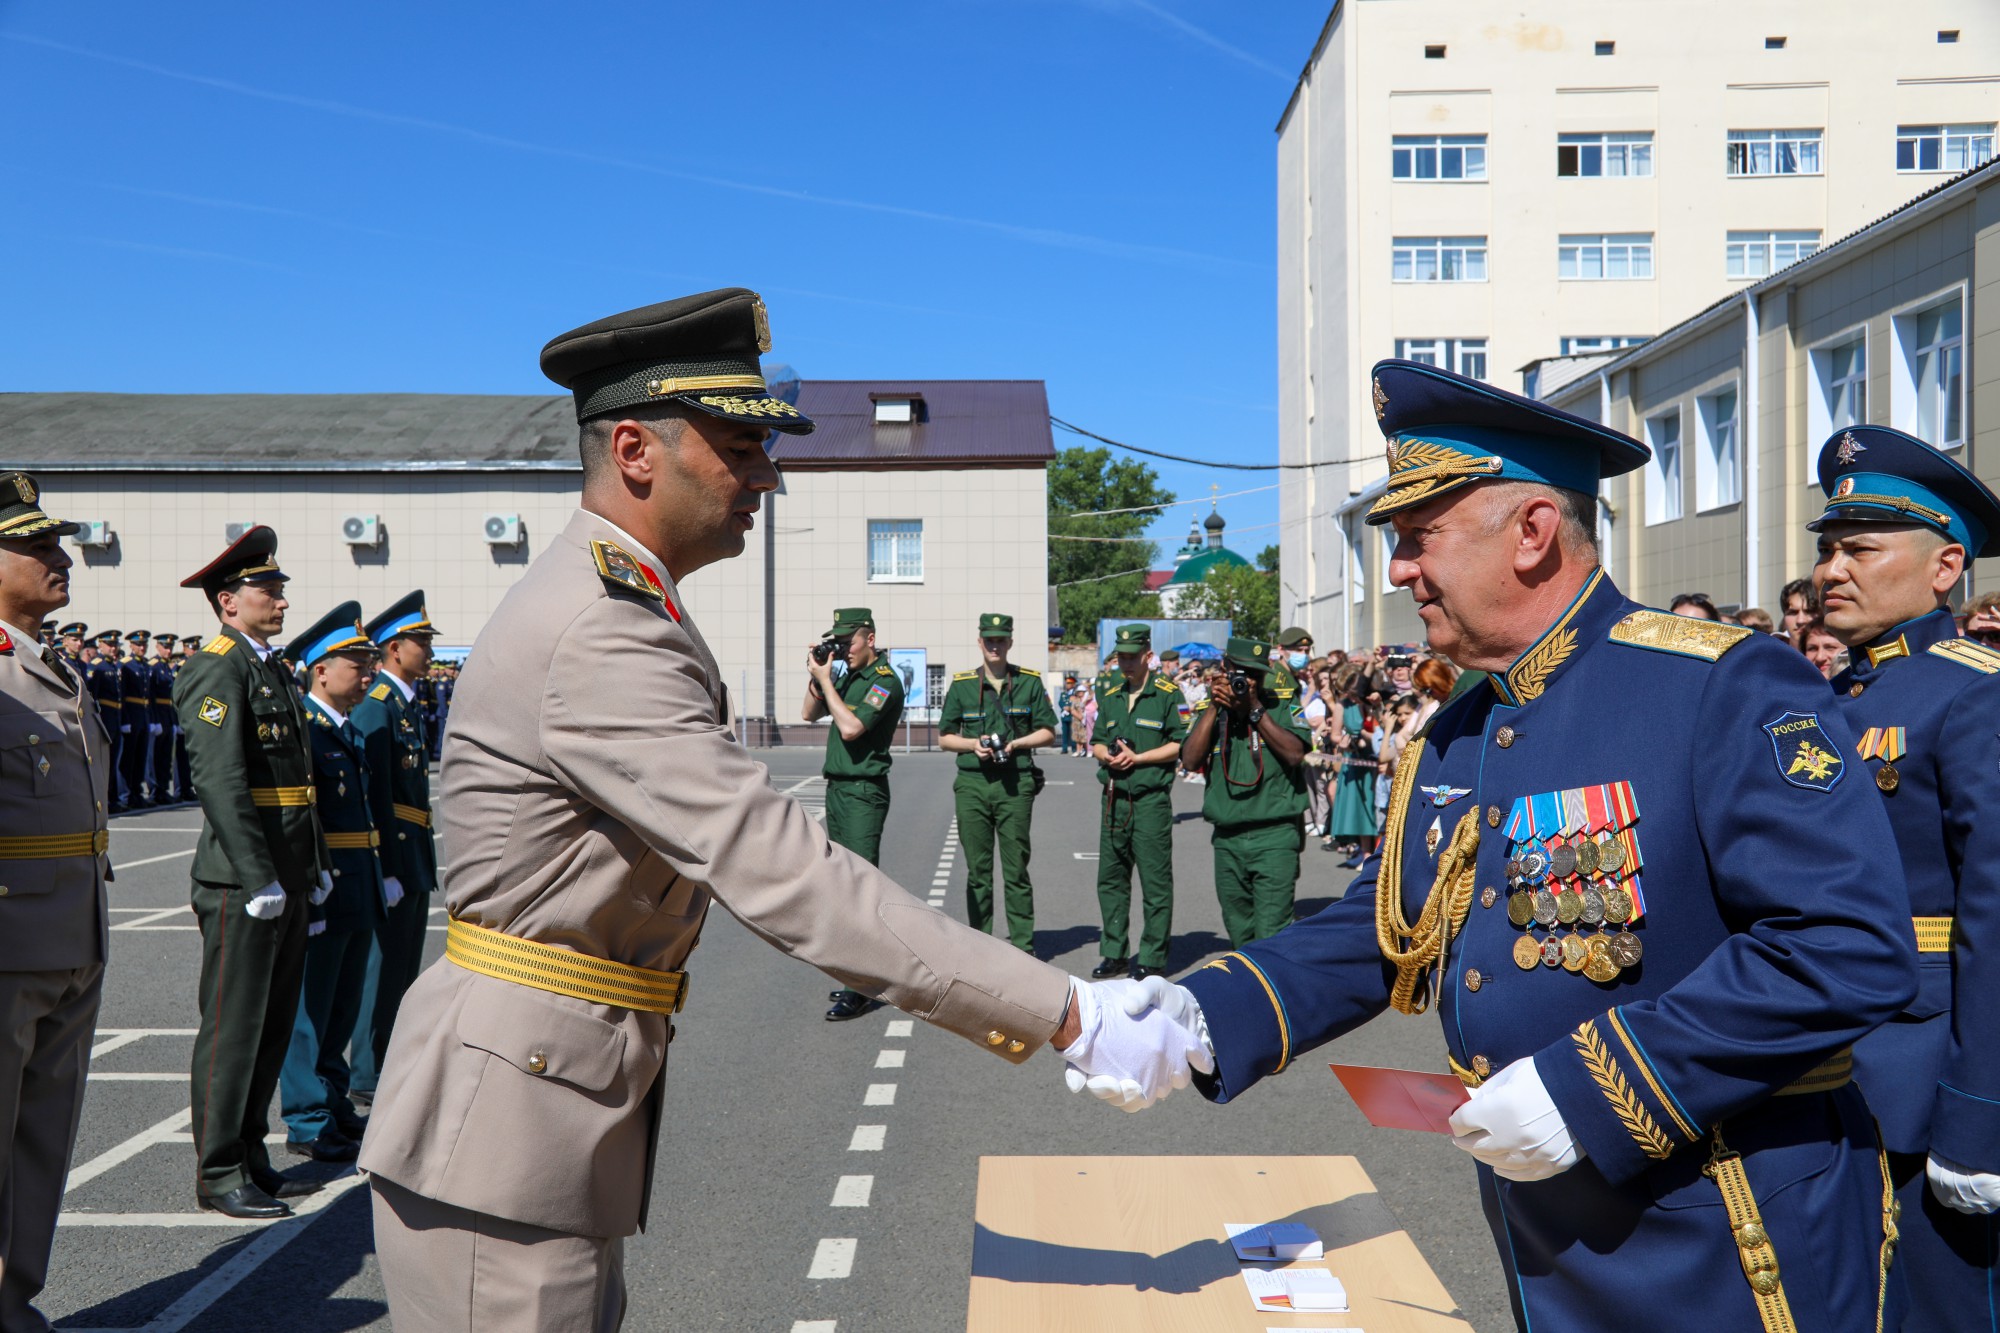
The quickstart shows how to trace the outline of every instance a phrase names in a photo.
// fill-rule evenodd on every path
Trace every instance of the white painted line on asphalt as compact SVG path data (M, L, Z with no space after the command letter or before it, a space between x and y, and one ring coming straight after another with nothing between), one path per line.
M111 930L129 930L143 927L183 913L191 913L192 909L191 905L181 905L175 907L153 911L149 914L137 917L132 920L112 925Z
M914 1020L906 1019L892 1019L887 1021L884 1035L888 1038L907 1038L913 1036Z
M831 1320L796 1320L792 1326L791 1333L837 1333L837 1321Z
M123 1163L154 1144L171 1141L168 1136L189 1129L192 1121L192 1109L183 1108L87 1162L72 1168L67 1176L66 1191L73 1190Z
M147 826L128 826L120 824L112 827L110 831L119 834L144 833L197 834L203 831L200 827L190 828Z
M180 1029L146 1028L128 1029L98 1028L97 1033L98 1041L92 1048L89 1059L94 1060L103 1055L132 1044L149 1036L195 1036L196 1029Z
M1072 854L1074 859L1081 861L1095 861L1099 859L1099 853L1092 853L1076 852Z
M854 1238L820 1239L807 1276L809 1280L835 1280L847 1278L851 1273L858 1242Z
M191 1144L195 1141L191 1132L180 1132L164 1136L164 1141L179 1144ZM281 1145L287 1141L287 1135L281 1132L267 1134L265 1141L268 1145L274 1146Z
M891 1069L903 1067L907 1052L901 1049L886 1049L879 1052L874 1067L878 1069Z
M199 925L157 925L112 927L112 929L121 929L150 932L167 931L195 932L199 930Z
M89 1082L119 1081L132 1082L187 1082L190 1076L186 1071L168 1073L146 1072L93 1072L88 1075Z
M878 1083L869 1085L864 1096L864 1106L886 1106L895 1104L897 1086L893 1083Z
M883 1151L886 1134L886 1125L856 1125L847 1151Z
M869 1207L871 1198L873 1181L872 1175L843 1175L838 1179L830 1207Z
M196 849L191 848L162 855L114 865L111 869L115 872L181 858L194 855Z

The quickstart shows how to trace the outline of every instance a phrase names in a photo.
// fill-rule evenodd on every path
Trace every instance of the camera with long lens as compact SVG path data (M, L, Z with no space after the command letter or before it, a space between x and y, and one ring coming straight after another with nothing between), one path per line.
M1000 762L1006 759L1004 738L996 733L981 735L978 739L978 744L982 752L982 757L988 762Z
M844 637L829 637L823 639L810 650L815 662L824 664L834 659L845 661L848 657L851 641Z

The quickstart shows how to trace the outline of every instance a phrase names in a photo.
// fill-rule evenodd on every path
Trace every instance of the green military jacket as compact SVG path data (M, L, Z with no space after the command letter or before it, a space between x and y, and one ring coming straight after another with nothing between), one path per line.
M905 696L904 683L885 658L879 656L866 667L847 671L835 687L841 698L865 727L864 735L852 742L845 740L835 726L829 725L823 773L826 777L884 777L891 767L890 747L903 710Z
M1127 695L1122 674L1112 687L1097 689L1097 718L1092 740L1112 748L1119 739L1127 740L1135 753L1143 753L1168 743L1180 744L1188 731L1184 695L1174 682L1155 672L1148 675L1134 698ZM1170 763L1142 765L1118 776L1100 762L1098 776L1101 785L1116 781L1118 790L1135 796L1171 789L1176 766Z
M1244 723L1226 711L1218 719L1208 765L1203 806L1204 819L1221 828L1297 818L1308 806L1304 767L1286 768L1262 742L1253 746L1251 734ZM1274 703L1268 715L1309 745L1311 736L1295 701ZM1211 709L1211 702L1205 699L1195 707L1197 713Z
M989 689L984 670L956 674L947 690L940 715L939 734L971 737L998 734L1005 740L1017 739L1043 728L1056 728L1057 721L1039 672L1009 664L1006 687L997 691ZM966 771L996 773L1007 765L986 763L973 751L957 755L957 768ZM1014 768L1033 769L1032 752L1018 752L1011 757Z
M198 880L256 890L275 881L294 894L316 892L321 868L332 869L313 802L312 772L305 711L280 655L261 661L252 643L237 630L224 627L183 665L173 685L174 704L186 741L191 773L205 816L191 874Z
M381 837L380 856L385 875L398 879L406 893L429 893L437 887L437 864L431 824L427 728L414 699L407 699L392 681L380 678L350 718L363 740L368 764L371 814Z

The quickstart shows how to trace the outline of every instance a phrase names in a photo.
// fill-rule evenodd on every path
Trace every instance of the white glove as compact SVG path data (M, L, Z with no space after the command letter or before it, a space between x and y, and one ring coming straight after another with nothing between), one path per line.
M149 724L149 733L153 736L158 736L162 734L162 727L160 723Z
M308 937L317 936L324 933L327 927L327 922L323 919L316 921L310 922L308 926Z
M1931 1191L1941 1204L1956 1211L1971 1215L1990 1215L2000 1208L2000 1175L1969 1170L1945 1159L1933 1155L1928 1158L1926 1171Z
M1082 1031L1074 1044L1060 1052L1066 1062L1065 1081L1072 1092L1086 1090L1127 1112L1145 1109L1190 1082L1190 1067L1206 1074L1215 1069L1197 1002L1181 988L1149 977L1148 983L1125 980L1087 985L1073 980L1072 993Z
M1575 1141L1536 1070L1532 1056L1510 1064L1470 1093L1470 1098L1449 1117L1455 1144L1511 1181L1533 1181L1549 1178L1578 1163L1585 1151Z
M315 906L323 904L330 895L333 889L333 878L330 872L322 869L319 873L319 887L310 894L310 902Z
M383 892L386 906L393 909L402 899L404 895L404 890L398 878L391 876L384 879Z
M260 889L244 903L245 911L254 918L262 920L274 920L281 916L285 907L285 895L281 884L275 881Z

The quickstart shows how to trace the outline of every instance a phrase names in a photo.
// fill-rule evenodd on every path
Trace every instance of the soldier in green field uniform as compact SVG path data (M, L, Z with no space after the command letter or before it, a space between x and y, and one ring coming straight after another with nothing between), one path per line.
M808 655L809 678L802 717L810 723L830 716L823 773L826 787L825 824L829 839L879 866L882 830L890 807L889 750L903 710L905 691L900 677L875 650L876 627L869 608L838 608L833 625ZM870 998L845 987L830 994L829 1022L852 1019L873 1006ZM848 669L836 685L831 671L833 659L844 660Z
M1008 936L1018 948L1033 952L1033 888L1030 873L1032 804L1044 781L1029 752L1054 741L1056 719L1039 673L1008 664L1014 619L1008 615L987 612L979 617L982 669L955 675L945 695L939 722L940 747L959 755L954 791L959 837L966 856L968 920L975 930L990 931L993 919L993 862L996 837L1005 881Z
M1281 700L1269 679L1272 666L1267 642L1231 636L1220 668L1209 675L1209 698L1198 705L1180 757L1189 769L1208 769L1203 812L1211 826L1216 890L1226 929L1236 946L1273 935L1291 923L1307 796L1302 769L1308 734L1294 697Z
M1097 891L1103 923L1100 951L1103 959L1090 975L1100 979L1123 975L1128 970L1131 875L1135 861L1139 872L1143 918L1140 945L1129 971L1136 980L1167 967L1174 890L1172 856L1174 768L1187 732L1182 693L1172 680L1147 668L1151 632L1145 624L1128 624L1116 630L1115 649L1121 675L1111 687L1097 692L1098 711L1092 749L1104 788L1100 830Z

